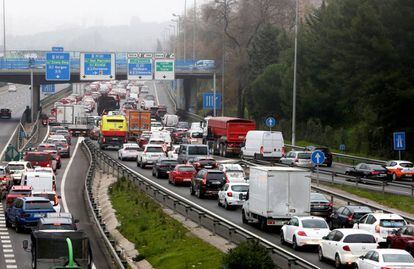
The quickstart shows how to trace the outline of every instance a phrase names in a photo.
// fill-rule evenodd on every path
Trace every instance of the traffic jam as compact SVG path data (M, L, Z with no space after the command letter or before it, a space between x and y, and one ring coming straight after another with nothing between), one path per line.
M303 251L308 248L312 248L321 261L326 261L338 267L351 266L358 268L414 268L414 227L399 215L375 211L366 206L354 205L335 205L324 195L311 190L312 152L322 151L325 156L322 166L333 167L332 154L328 147L309 146L302 150L286 151L282 132L258 130L254 121L230 117L206 117L202 122L187 122L168 112L167 106L158 102L158 96L154 96L146 83L137 81L111 81L107 82L94 82L84 86L84 94L73 94L56 102L48 114L42 114L42 124L48 127L49 132L45 141L25 151L21 160L0 167L2 197L5 201L6 225L17 232L47 230L77 231L77 220L69 213L64 213L61 204L61 197L56 190L56 174L61 168L61 158L70 158L73 137L82 136L91 138L101 150L115 151L119 161L135 163L138 171L150 170L154 180L164 180L178 188L187 188L189 193L200 199L216 200L219 208L240 212L240 218L244 224L250 224L266 232L280 230L280 242L290 246L296 251ZM414 173L413 163L406 161L391 161L385 166L362 163L347 169L346 173L351 176L388 181L399 180L412 180ZM280 164L276 166L259 165L247 167L240 160L265 161Z

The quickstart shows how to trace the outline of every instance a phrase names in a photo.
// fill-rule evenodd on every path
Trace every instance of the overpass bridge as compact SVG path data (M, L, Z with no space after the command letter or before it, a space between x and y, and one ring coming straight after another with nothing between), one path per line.
M0 59L0 82L4 82L29 85L33 85L32 96L32 104L28 105L32 108L32 115L34 115L39 111L40 95L40 86L46 84L62 84L84 82L84 80L80 80L80 52L69 52L70 56L70 81L47 81L45 72L46 60L46 53L49 51L23 51L19 52L14 51L6 54L6 58ZM185 60L175 59L175 74L177 95L181 97L181 108L187 110L190 106L194 106L196 91L194 91L195 87L195 81L198 79L204 79L216 81L215 78L221 75L220 70L216 67L205 67L199 68L196 64L198 60ZM127 53L115 53L116 57L115 80L127 80Z

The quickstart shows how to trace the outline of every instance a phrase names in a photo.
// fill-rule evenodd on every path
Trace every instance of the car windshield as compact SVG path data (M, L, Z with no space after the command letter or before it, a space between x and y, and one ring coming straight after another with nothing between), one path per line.
M249 190L249 186L247 185L232 185L231 188L232 191L239 192L247 192Z
M165 143L164 142L163 140L152 140L148 143L153 144L161 145Z
M326 221L317 219L303 219L302 222L303 228L316 228L321 229L328 228Z
M176 165L179 163L175 160L163 160L160 162L164 165Z
M55 194L51 193L35 193L37 194L33 194L32 196L37 197L41 197L49 199L49 201L54 201L55 197Z
M51 157L49 154L28 154L26 158L27 161L38 161L36 162L42 161L40 162L48 161L52 158Z
M298 156L299 159L311 159L311 154L309 153L299 153Z
M55 149L57 148L56 145L52 144L50 145L45 146L47 145L39 145L38 148L39 151L42 151L50 149Z
M385 168L383 166L379 165L371 165L373 164L369 165L370 169L375 170L385 170Z
M10 164L7 166L9 170L14 170L12 171L17 170L24 170L24 168L25 168L23 164Z
M191 135L192 138L203 138L203 133L199 132L192 132Z
M163 152L163 151L162 147L147 147L146 150L146 152Z
M191 155L208 155L208 151L206 146L192 146L188 148L188 154Z
M386 228L398 228L402 227L406 224L404 220L400 219L383 219L381 220L380 221L380 226Z
M68 224L55 223L53 224L45 224L41 225L40 230L74 230L74 227L72 225Z
M219 172L215 173L213 172L212 174L211 172L207 174L207 179L210 180L226 180L226 177L224 173L217 173Z
M408 162L404 163L400 163L400 166L406 168L413 168L414 167L413 163L409 163Z
M126 148L125 149L125 150L130 151L136 151L140 148L138 147L128 147Z
M385 262L394 263L414 263L414 259L411 255L407 254L384 254L382 255L384 263ZM385 268L384 266L383 268Z
M179 166L178 171L183 172L195 172L195 168L191 166L182 166L184 167L180 167Z
M345 243L376 243L376 241L373 235L367 234L351 234L347 236L346 236L343 241Z
M226 173L229 177L233 178L237 178L244 179L244 175L243 171L226 171Z
M10 190L9 194L14 194L23 195L27 195L27 196L31 195L31 191L25 190L14 189Z
M25 209L30 210L50 209L54 209L49 201L26 201Z

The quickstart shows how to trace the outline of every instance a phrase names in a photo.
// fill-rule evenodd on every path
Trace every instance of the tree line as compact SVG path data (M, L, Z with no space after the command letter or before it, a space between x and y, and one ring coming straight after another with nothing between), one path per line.
M414 1L404 0L325 0L319 8L307 9L301 5L298 39L297 98L297 138L337 148L339 144L345 144L349 151L375 156L396 157L392 147L392 132L405 130L407 138L407 151L403 157L410 158L414 156L414 114L411 110L414 103L414 35L412 30L414 23ZM287 141L291 134L293 71L295 0L219 0L204 4L198 11L196 50L199 59L215 59L221 66L224 52L225 68L225 115L254 118L261 125L265 116L274 115L279 119L279 126ZM182 30L192 32L191 23L187 21Z

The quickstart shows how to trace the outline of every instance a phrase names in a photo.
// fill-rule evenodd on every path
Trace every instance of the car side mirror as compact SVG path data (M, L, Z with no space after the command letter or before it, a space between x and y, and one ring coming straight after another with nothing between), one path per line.
M60 199L61 199L61 195L58 195L57 198Z
M79 219L75 219L74 222L75 223L79 223L80 222Z
M23 249L26 251L28 251L28 247L29 245L28 240L24 240L23 243Z
M363 260L365 259L365 256L363 255L359 257L362 261Z
M328 240L328 237L327 236L323 236L322 239L324 240Z

